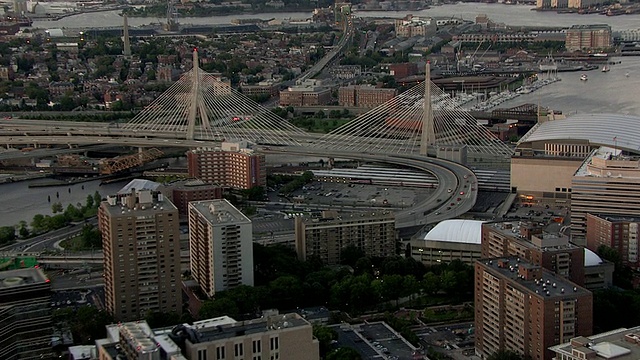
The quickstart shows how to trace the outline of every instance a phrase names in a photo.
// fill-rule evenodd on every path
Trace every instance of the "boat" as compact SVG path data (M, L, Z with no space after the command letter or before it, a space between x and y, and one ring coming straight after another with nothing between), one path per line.
M630 75L628 72L624 75L627 77L631 76Z
M583 81L587 81L588 79L587 75L585 74L581 74L580 79L581 80Z
M609 72L610 70L609 66L605 65L604 65L601 70L603 72Z

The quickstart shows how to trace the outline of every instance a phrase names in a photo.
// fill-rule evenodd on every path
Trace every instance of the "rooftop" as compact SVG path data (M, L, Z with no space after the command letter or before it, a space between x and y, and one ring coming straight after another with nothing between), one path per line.
M576 356L573 352L595 355L595 359L610 359L614 358L622 360L625 359L638 359L640 356L640 326L627 329L625 328L618 329L607 332L586 337L580 337L572 339L570 343L565 343L551 347L549 349L560 355L569 355Z
M199 342L207 342L251 334L261 333L266 331L307 326L312 325L296 313L290 313L292 314L276 315L265 317L258 319L215 326L199 329L200 337Z
M248 218L241 212L225 199L218 199L214 200L210 200L190 202L188 207L193 208L211 224L220 224L229 222L242 223L251 223L251 220Z
M516 257L500 257L502 258L484 259L479 261L493 272L499 274L508 279L509 279L541 297L545 296L554 298L563 297L574 297L580 295L590 294L589 291L539 266L523 261ZM528 278L522 275L523 273L538 274Z
M133 179L126 185L117 193L121 195L131 193L131 190L134 189L137 191L149 190L153 191L157 191L162 185L159 183L148 180L142 179Z
M523 224L518 221L505 221L501 222L489 223L485 225L490 227L495 231L503 235L516 238L521 240L520 243L529 248L534 249L539 249L543 251L548 251L572 249L577 249L579 247L570 242L568 237L557 234L546 232L532 235L532 239L527 239L525 236L521 235L520 229Z
M392 222L395 220L395 215L389 211L368 212L360 213L342 213L338 214L337 212L329 211L325 211L322 218L314 217L304 217L303 220L306 225L316 224L320 225L325 224L343 224L365 222L369 222L373 220L382 220Z
M11 270L0 272L0 289L15 288L23 286L27 286L32 284L43 283L48 283L49 279L45 275L39 268L25 268L21 269Z
M424 238L425 241L442 241L474 244L481 245L481 232L483 221L475 220L469 220L453 219L439 222L435 227L428 232Z

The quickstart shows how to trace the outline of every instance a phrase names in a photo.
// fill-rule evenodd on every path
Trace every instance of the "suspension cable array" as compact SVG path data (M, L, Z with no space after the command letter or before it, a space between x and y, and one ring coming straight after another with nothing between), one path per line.
M420 143L424 121L432 121L435 134L435 145L466 145L469 152L504 157L512 155L512 149L501 141L496 136L483 126L467 111L461 108L456 99L430 82L431 106L432 119L425 119L424 95L425 91L425 81L412 88L325 135L316 142L317 146L325 148L348 150L353 152L418 153L420 149Z

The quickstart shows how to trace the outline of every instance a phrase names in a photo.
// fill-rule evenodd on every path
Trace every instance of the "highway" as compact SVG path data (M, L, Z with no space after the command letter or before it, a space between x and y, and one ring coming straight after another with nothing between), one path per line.
M324 55L321 59L302 75L298 77L299 81L303 81L313 77L320 72L338 56L343 53L344 49L349 43L353 35L354 30L353 25L353 20L351 15L349 15L346 20L345 25L345 29L342 36L337 45L328 53Z

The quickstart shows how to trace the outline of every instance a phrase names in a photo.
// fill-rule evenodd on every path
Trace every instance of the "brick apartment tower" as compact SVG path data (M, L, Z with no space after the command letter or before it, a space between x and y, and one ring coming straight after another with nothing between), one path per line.
M548 347L567 342L578 336L588 336L592 334L593 300L592 293L585 289L536 265L524 262L515 257L478 260L475 265L475 305L476 353L484 359L499 350L511 350L531 360L552 360L553 354Z
M98 224L102 235L103 243L106 309L119 321L133 321L144 317L149 312L172 312L181 313L181 294L180 281L181 277L179 231L179 217L177 208L156 189L158 184L146 181L134 180L116 195L107 197L100 205L98 213ZM131 186L135 181L140 190Z
M246 149L246 143L222 143L221 148L205 148L188 151L187 156L189 176L200 179L207 183L216 183L224 188L245 189L249 189L256 186L266 186L266 177L265 158L263 154L259 154L250 149Z
M545 233L542 228L534 223L507 221L499 222L484 223L482 227L481 258L490 258L506 256L515 256L544 268L564 277L583 287L585 280L585 270L584 249L571 243L568 237Z

